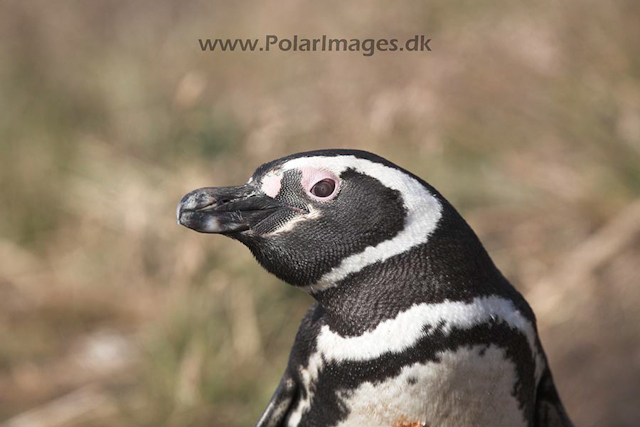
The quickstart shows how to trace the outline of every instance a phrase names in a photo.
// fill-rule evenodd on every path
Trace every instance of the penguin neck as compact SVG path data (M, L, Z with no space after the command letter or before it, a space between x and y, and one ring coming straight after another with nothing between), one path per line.
M425 286L424 271L424 263L420 262L416 263L414 257L407 256L371 266L336 283L320 291L311 294L324 311L325 321L332 330L344 336L354 336L376 327L380 322L395 318L397 314L408 309L417 302L430 300L430 286Z
M356 336L373 329L383 321L395 319L399 313L407 310L416 304L433 304L445 301L470 301L479 296L499 295L517 301L517 305L526 308L521 297L498 270L476 236L465 222L454 216L444 218L439 229L431 236L429 241L385 261L372 264L325 289L311 294L324 311L325 321L332 330L343 335Z
M311 294L323 310L325 322L333 331L345 336L352 336L359 335L365 331L374 328L381 320L376 315L374 311L377 304L372 299L367 289L366 284L362 282L351 281L348 285L343 283L316 293ZM362 301L367 301L367 304L363 304Z

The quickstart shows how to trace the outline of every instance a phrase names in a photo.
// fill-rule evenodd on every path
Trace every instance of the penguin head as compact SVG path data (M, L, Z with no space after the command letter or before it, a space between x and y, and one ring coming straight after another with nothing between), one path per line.
M436 191L420 179L383 158L364 151L350 150L323 150L296 154L266 163L257 169L246 184L232 187L207 187L191 191L182 198L177 209L177 222L198 232L223 234L245 244L264 268L286 282L314 291L332 286L369 265L384 261L425 242L437 226L442 210L442 199Z

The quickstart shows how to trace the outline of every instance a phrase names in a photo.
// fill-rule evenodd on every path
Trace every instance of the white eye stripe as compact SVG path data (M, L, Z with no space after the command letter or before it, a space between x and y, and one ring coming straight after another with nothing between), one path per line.
M309 167L305 167L300 170L302 175L301 184L307 193L313 198L319 200L329 200L336 196L339 190L340 182L339 178L334 174L328 170ZM261 190L270 197L274 198L279 194L282 189L282 184L283 176L282 169L277 172L269 172L261 179ZM331 195L324 197L315 196L312 192L313 187L320 182L327 179L332 180L335 184L335 188ZM253 178L248 181L251 182Z
M323 170L331 171L337 177L347 169L351 169L374 178L387 187L398 191L401 195L407 214L404 228L392 239L382 242L375 246L370 246L361 252L352 255L342 260L340 264L327 273L316 283L305 288L309 292L320 291L334 286L349 275L360 271L367 266L387 259L407 251L416 246L425 243L431 233L435 230L442 215L442 205L427 189L423 184L400 170L375 162L350 155L330 157L321 156L313 157L303 157L290 160L282 166L283 170L311 168L318 169L320 165Z

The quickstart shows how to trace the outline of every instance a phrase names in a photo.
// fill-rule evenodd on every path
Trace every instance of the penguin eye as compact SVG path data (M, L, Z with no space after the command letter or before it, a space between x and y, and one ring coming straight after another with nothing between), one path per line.
M326 198L332 195L336 187L335 181L328 179L323 179L315 184L311 189L311 193L315 196L321 198Z

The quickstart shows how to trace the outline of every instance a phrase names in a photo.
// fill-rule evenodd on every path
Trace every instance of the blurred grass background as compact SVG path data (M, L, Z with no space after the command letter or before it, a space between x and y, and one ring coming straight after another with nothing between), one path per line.
M7 427L56 426L246 426L255 423L282 373L296 328L311 299L263 272L242 246L224 238L197 234L175 225L174 208L182 194L200 186L241 184L260 163L294 152L318 148L345 147L371 150L422 176L447 196L477 231L500 268L529 299L538 315L541 334L563 399L578 426L640 426L640 34L640 3L634 0L517 3L496 0L408 2L292 2L152 1L60 2L4 0L0 4L0 416ZM420 33L432 38L433 53L378 53L368 58L356 53L202 53L197 38L262 37L266 34L357 38L380 37L404 39Z

